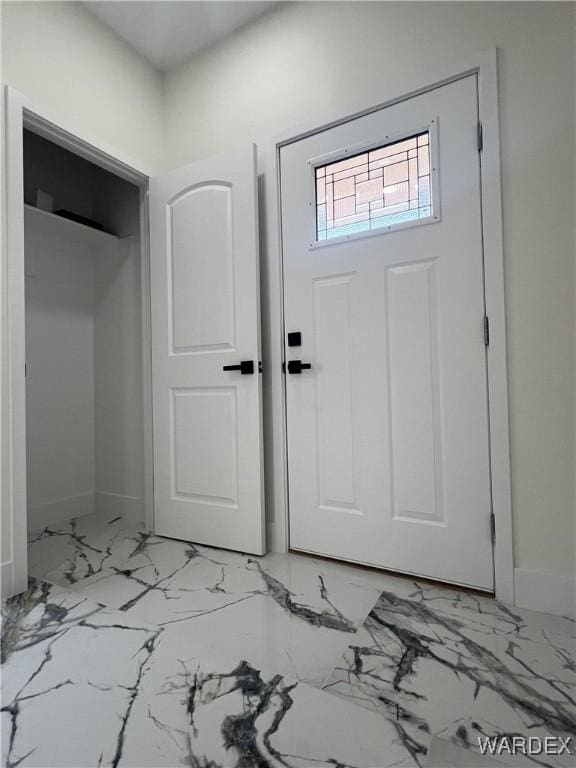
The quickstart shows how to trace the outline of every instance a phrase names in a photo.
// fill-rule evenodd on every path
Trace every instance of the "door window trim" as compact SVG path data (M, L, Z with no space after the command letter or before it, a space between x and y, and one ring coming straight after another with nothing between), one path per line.
M309 218L309 252L328 247L423 226L441 222L440 158L439 149L439 118L436 116L424 124L398 134L379 136L368 142L364 142L308 159L309 172L309 210L311 214ZM323 240L317 240L316 183L316 168L356 155L399 142L422 133L429 133L430 161L431 216L379 227Z

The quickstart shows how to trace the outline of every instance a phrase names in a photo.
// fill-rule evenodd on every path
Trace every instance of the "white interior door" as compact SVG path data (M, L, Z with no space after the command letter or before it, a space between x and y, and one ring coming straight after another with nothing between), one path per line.
M251 146L237 152L197 162L152 180L150 189L151 262L155 532L160 535L258 554L264 553L261 422L260 315L258 260L256 147Z
M490 590L493 586L480 185L476 75L472 75L281 148L281 180L286 332L301 332L301 346L286 346L291 548L298 549ZM312 365L299 373L298 359Z

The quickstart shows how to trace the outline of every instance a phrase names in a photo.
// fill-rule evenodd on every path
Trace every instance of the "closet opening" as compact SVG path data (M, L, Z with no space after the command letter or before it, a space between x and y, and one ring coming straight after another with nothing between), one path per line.
M65 586L112 568L119 553L115 543L119 537L126 538L126 546L133 546L150 522L146 440L149 390L149 363L144 352L149 300L141 230L143 189L30 130L23 129L26 367L26 448L28 559L29 575ZM49 538L51 546L36 547L35 543ZM90 546L83 539L89 534Z

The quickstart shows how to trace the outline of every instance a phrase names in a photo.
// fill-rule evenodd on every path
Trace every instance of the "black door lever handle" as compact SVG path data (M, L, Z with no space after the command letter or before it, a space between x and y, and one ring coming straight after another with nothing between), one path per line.
M232 365L227 365L223 366L223 371L239 371L243 375L247 375L254 374L254 362L251 360L245 360L240 362L240 364Z
M288 363L288 374L301 374L302 370L307 369L311 369L312 367L311 363L304 363L300 360L289 360Z

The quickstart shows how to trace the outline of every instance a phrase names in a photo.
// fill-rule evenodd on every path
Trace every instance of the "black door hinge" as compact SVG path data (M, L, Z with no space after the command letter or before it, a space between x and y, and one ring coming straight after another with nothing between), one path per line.
M477 128L477 144L478 152L482 152L483 150L483 130L482 123L478 121Z
M490 335L489 320L488 316L484 316L484 340L485 346L488 346L490 341Z
M496 533L495 516L493 511L491 512L490 521L490 527L491 539L493 545L495 542L496 537Z

